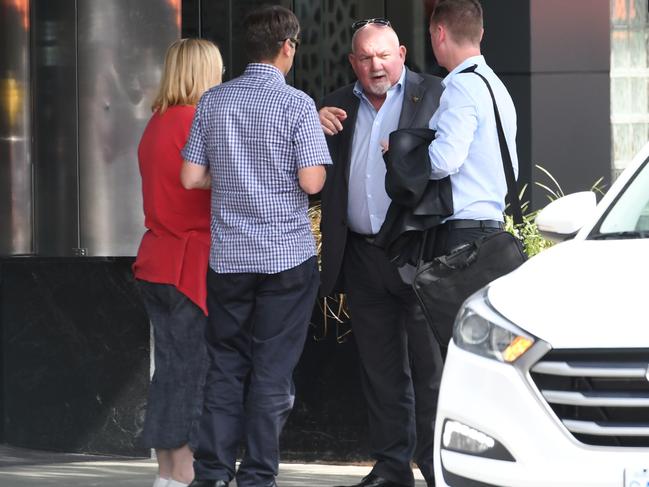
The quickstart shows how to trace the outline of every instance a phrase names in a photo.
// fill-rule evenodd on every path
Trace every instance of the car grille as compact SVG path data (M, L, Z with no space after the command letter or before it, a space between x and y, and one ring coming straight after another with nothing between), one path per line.
M585 444L632 447L649 447L649 349L617 349L613 350L552 350L531 368L531 377L541 393L559 419L575 438Z

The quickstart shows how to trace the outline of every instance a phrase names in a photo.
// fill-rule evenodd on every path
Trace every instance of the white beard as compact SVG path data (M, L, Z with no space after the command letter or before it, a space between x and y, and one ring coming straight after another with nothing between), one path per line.
M373 78L370 78L370 85L368 90L372 95L379 96L384 96L391 87L390 81L387 78L387 74L384 70L379 72L373 73L369 76L375 75L379 75L386 76L385 80L371 82Z

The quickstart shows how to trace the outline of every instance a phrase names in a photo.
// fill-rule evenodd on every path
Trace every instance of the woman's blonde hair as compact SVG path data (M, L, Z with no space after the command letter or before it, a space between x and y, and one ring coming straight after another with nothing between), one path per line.
M163 114L170 106L179 105L196 105L202 94L211 87L222 82L223 61L219 49L210 41L199 39L188 38L178 40L171 44L166 53L162 77L158 93L152 106L152 110Z

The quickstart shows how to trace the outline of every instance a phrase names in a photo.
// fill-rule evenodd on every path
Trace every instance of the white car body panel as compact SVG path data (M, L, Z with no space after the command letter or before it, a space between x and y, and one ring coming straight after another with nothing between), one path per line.
M554 348L606 348L649 347L649 313L638 313L638 303L649 301L649 238L611 241L569 241L556 245L536 256L511 274L493 282L489 288L488 297L495 309L518 326L549 343ZM634 336L634 343L629 343L630 336Z

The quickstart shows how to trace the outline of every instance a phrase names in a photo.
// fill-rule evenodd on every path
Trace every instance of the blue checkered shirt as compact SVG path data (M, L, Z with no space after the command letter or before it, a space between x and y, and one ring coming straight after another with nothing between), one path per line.
M286 84L283 74L271 65L254 63L248 65L242 76L207 91L198 103L188 142L182 153L186 161L208 167L211 175L211 237L210 266L216 273L254 273L273 274L297 266L315 254L315 245L307 214L308 196L299 186L297 172L299 168L332 164L314 102L304 93Z

